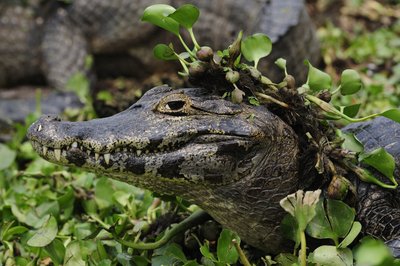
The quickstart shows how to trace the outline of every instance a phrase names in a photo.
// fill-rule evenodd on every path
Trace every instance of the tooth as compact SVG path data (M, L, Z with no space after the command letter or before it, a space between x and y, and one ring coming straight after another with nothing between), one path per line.
M95 160L97 161L99 158L99 153L95 153Z
M104 159L107 165L109 164L110 160L110 153L106 153L105 155L104 153Z
M44 146L42 148L43 156L46 156L48 149L48 147Z
M57 161L60 161L61 155L61 149L54 149L54 151L55 157Z
M90 155L90 150L85 151L87 152L87 155Z
M127 148L124 148L123 151L126 152L127 152Z
M145 153L148 154L149 154L149 150L146 150Z
M138 157L139 156L140 156L142 152L142 150L137 150L136 152Z
M42 125L40 124L39 124L37 130L39 133L42 129Z
M71 147L73 148L77 148L78 147L78 143L76 141L72 143Z

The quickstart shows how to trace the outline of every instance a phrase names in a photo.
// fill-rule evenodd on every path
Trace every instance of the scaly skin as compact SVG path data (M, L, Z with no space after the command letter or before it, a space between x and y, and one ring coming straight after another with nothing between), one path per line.
M153 3L165 3L177 6L187 3L195 3L201 10L201 16L194 29L200 44L211 46L216 49L223 49L233 41L239 30L243 29L246 35L261 31L269 35L275 44L275 48L269 58L272 63L280 56L289 59L289 71L299 79L306 78L302 60L307 59L315 63L319 57L319 47L312 25L302 2L297 0L280 1L232 0L217 1L209 0L196 1L192 0L90 0L74 0L69 4L62 5L60 1L44 0L42 4L20 5L18 0L0 2L0 67L0 87L20 83L44 74L50 86L59 89L64 89L70 77L78 72L86 73L85 60L90 53L95 55L95 71L108 76L119 75L132 76L140 80L156 72L171 69L171 65L161 63L152 57L152 48L158 43L167 43L172 39L171 35L146 23L142 23L139 19L145 8ZM266 68L273 78L279 72L276 66ZM93 72L89 71L88 75L93 82L95 77Z
M279 205L279 200L297 189L298 181L297 173L298 161L292 159L298 157L298 147L297 138L293 130L280 119L262 107L234 104L219 97L207 95L204 89L185 89L173 90L168 87L159 87L151 90L126 111L111 117L84 122L62 122L51 116L45 116L31 126L28 135L36 151L47 160L64 165L76 165L88 169L103 172L117 179L164 194L178 195L197 204L223 225L236 231L244 241L265 251L274 253L279 252L281 240L279 225L284 214ZM248 118L254 113L254 118Z
M243 103L235 104L200 88L172 90L168 87L158 87L149 91L135 104L125 111L111 117L84 122L63 122L53 116L44 116L30 127L28 134L34 148L42 157L57 164L77 166L102 173L129 183L163 194L177 195L197 204L223 225L237 232L244 241L269 253L276 253L282 250L282 239L279 228L284 212L278 203L282 198L298 189L306 189L321 181L320 177L299 173L306 162L302 160L299 138L291 127L263 106L257 107ZM399 227L400 215L398 190L387 190L355 180L358 192L357 213L366 233L385 239L395 251L400 242ZM378 119L371 122L354 125L346 129L355 133L360 140L365 143L367 151L383 145L399 162L400 125L386 119ZM380 133L386 134L380 139Z

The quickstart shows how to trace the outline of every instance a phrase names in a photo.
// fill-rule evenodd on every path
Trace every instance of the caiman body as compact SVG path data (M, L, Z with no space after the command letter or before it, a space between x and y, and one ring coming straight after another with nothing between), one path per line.
M28 134L34 148L45 159L62 165L74 165L107 174L121 180L159 193L177 195L197 204L223 225L237 232L244 241L267 252L277 253L283 244L279 226L284 214L278 203L285 196L313 182L314 176L303 177L300 170L303 163L299 139L294 130L282 120L263 106L258 107L246 104L235 104L218 96L214 96L204 89L174 89L164 86L151 89L135 104L125 111L111 117L83 122L63 122L53 116L44 116L30 127ZM363 224L367 234L371 234L392 242L394 248L398 246L400 214L396 190L384 190L372 185L358 182L357 187L359 194L357 209L358 218ZM359 136L360 140L367 143L367 150L381 145L394 154L398 163L399 157L399 138L400 126L385 120L372 122L348 128ZM377 137L378 132L374 133L381 125L387 133L384 140Z
M272 66L268 71L274 78L280 71L272 64L278 57L287 57L290 71L299 79L304 79L306 75L302 62L305 58L316 64L320 56L318 43L313 26L306 12L303 1L293 0L280 1L232 0L217 1L209 0L196 1L192 0L79 0L67 1L45 0L41 1L31 0L8 0L0 2L0 87L6 87L15 84L30 82L40 76L44 76L50 86L61 90L66 88L69 79L77 72L87 74L91 81L95 80L95 73L103 77L128 76L139 81L158 71L172 70L170 65L162 64L154 60L152 50L157 43L167 43L174 39L171 35L147 23L140 22L140 18L145 8L153 4L160 3L170 4L177 7L186 3L193 3L201 9L201 16L193 29L201 45L207 45L217 49L223 49L233 41L239 31L243 30L247 34L262 32L268 34L276 47L268 59ZM91 70L87 63L87 58L90 54L95 57ZM181 47L178 43L175 47Z

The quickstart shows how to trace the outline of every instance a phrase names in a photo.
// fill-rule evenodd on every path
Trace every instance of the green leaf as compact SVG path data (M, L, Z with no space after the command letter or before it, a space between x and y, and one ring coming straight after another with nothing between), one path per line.
M394 265L390 263L383 263L388 260L393 261L392 255L388 247L381 240L377 240L371 237L365 237L360 241L361 243L354 249L354 255L357 265Z
M174 51L171 47L164 44L158 44L154 47L153 52L154 56L159 59L168 61L169 60L177 60L178 58Z
M52 242L55 238L57 234L58 230L57 223L56 219L52 216L49 216L49 218L45 223L27 242L28 245L34 247L42 247L46 246Z
M305 63L309 68L308 74L307 81L306 83L311 90L315 92L316 92L327 89L331 89L332 85L332 80L330 76L326 73L312 66L312 64L307 60L306 59Z
M100 209L104 209L109 207L113 205L113 193L115 192L114 188L108 178L102 178L97 181L95 188L95 201Z
M299 247L300 243L300 237L298 225L295 219L292 215L288 214L286 214L281 223L281 229L284 237L288 239L293 240L295 243L295 249L297 249Z
M244 39L241 44L241 51L243 55L246 59L247 60L251 62L254 61L254 66L257 67L258 63L259 60L264 57L270 54L270 53L272 49L272 43L268 36L264 34L260 33L256 33Z
M63 263L64 255L65 257L65 252L66 250L62 241L58 239L54 239L50 244L45 247L45 250L50 257L52 261L55 265L59 265Z
M394 177L393 175L395 168L395 161L392 155L388 153L385 149L381 147L372 151L372 152L360 154L359 159L360 162L367 164L373 167L379 171L381 173L387 177L394 183L395 183Z
M334 246L329 246L325 245L317 248L314 252L309 255L308 259L312 262L320 265L329 266L352 266L353 264L353 255L350 249L347 248L343 249L339 249Z
M400 123L400 109L392 109L385 111L382 113L380 115L388 118L396 122Z
M326 201L326 207L324 207L324 201L318 202L316 209L316 214L314 218L308 225L306 230L309 235L315 238L320 239L330 238L338 245L338 238L343 238L347 235L351 228L355 217L355 211L350 207L341 201L328 199Z
M347 69L342 72L340 86L340 91L342 95L349 95L353 94L357 92L362 88L362 84L361 79L357 71L351 69Z
M360 222L356 221L355 221L352 226L349 233L347 235L343 240L338 246L338 248L345 248L352 243L359 234L361 232L362 226Z
M364 151L364 147L363 145L356 137L353 133L344 133L340 136L345 140L342 145L343 148L354 152L362 152Z
M155 250L151 261L151 265L157 266L166 265L174 265L179 264L176 262L183 262L183 263L187 262L187 259L180 246L175 243L171 243L173 244L168 244L159 248Z
M77 94L80 100L84 103L89 103L91 98L90 93L90 83L86 75L83 74L78 72L68 79L66 86L68 90L69 90Z
M16 157L16 152L13 150L12 150L5 145L1 143L0 144L0 159L1 157L0 164L0 170L2 170L8 168L14 161Z
M81 248L80 241L74 241L70 243L69 243L66 249L65 253L64 262L64 266L85 266L86 264L84 260L83 259L83 249Z
M284 70L284 71L287 76L286 60L282 58L280 58L276 60L275 63L277 66L283 70Z
M150 6L145 9L143 15L141 19L143 21L145 21L162 28L176 35L177 36L179 36L179 23L173 19L168 16L177 10L173 7L169 5L161 4L156 4Z
M313 218L316 214L316 207L319 200L319 195L320 197L321 190L311 191L305 191L299 190L294 193L287 196L283 199L280 202L281 207L295 218L298 225L298 230L301 232L305 230L308 224Z
M233 239L237 239L240 244L239 239L237 235L231 231L227 229L223 229L218 240L217 245L217 253L218 261L223 263L232 264L236 263L239 257L239 255L237 251L232 242Z
M173 19L177 22L183 27L187 29L189 29L193 27L194 23L198 20L200 13L199 9L195 6L191 4L185 4L181 6L174 12L167 16Z
M298 259L295 255L288 253L281 253L273 259L280 264L278 265L286 266L290 266L297 265Z
M361 104L353 104L355 105L351 105L343 107L342 112L343 113L349 117L353 118L354 117L358 114Z
M11 240L14 235L17 235L22 234L28 231L29 229L23 226L16 226L9 228L4 232L2 232L1 240L3 241L7 241Z

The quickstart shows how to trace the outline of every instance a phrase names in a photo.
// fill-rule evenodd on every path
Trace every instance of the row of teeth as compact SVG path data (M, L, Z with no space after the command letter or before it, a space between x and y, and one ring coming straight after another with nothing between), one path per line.
M126 148L118 148L114 150L116 151L114 152L132 152L130 153L136 152L136 155L139 156L142 154L149 154L150 152L149 150L145 150ZM60 148L49 148L55 150L54 151L54 155L56 160L59 161L61 160L61 156L63 152L69 149L69 147L67 147L62 149ZM111 156L111 153L100 154L100 153L95 152L94 151L95 156L95 160L98 161L101 155L104 157L104 160L107 165L109 164ZM79 146L77 142L73 142L70 148L78 148L82 150L86 150L87 155L90 156L90 155L93 151L90 150L83 147L84 146ZM44 146L42 146L42 152L45 157L49 149L48 147ZM161 149L154 151L157 152L163 152L170 149L165 149L161 148Z

